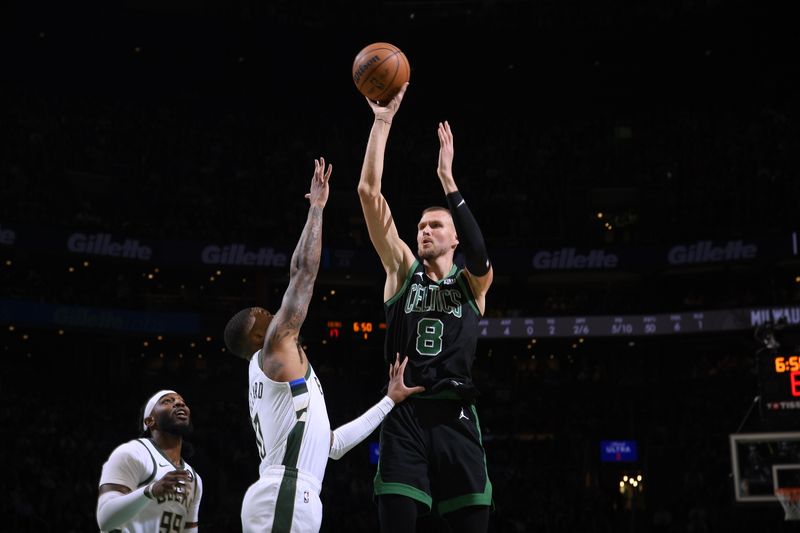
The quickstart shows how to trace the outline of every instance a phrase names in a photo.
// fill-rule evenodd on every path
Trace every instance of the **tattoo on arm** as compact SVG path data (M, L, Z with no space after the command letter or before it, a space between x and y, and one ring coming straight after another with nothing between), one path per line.
M273 344L282 342L286 337L296 336L305 319L312 294L321 256L322 215L324 210L320 207L312 205L309 210L308 219L291 259L290 278L289 285L284 295L280 310L276 317L277 323L270 329L269 342Z

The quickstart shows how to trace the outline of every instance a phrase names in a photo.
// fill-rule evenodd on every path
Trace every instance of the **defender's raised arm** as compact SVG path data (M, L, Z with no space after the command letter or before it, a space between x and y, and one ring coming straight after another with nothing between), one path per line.
M290 280L279 309L269 326L264 340L262 369L271 379L284 380L302 376L306 367L297 349L298 335L306 316L320 262L323 212L329 193L328 181L332 172L332 166L325 167L324 157L315 161L315 169L311 184L310 191L306 196L310 203L307 221L291 259Z

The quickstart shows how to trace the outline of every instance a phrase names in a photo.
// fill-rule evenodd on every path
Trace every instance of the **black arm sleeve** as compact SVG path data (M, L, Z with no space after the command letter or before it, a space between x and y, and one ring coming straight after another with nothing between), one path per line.
M488 273L490 264L486 247L481 231L474 217L459 192L457 191L446 195L448 204L458 236L459 241L464 253L466 267L469 272L477 276L482 276Z

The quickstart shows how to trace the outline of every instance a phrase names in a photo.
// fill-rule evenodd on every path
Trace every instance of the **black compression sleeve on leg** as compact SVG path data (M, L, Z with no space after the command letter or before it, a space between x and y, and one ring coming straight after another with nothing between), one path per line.
M405 533L416 530L416 523L419 510L417 502L409 497L392 494L378 496L378 511L380 530L381 533Z
M486 533L488 530L490 515L490 508L487 506L469 506L444 515L444 521L448 524L450 532L467 533Z
M477 276L482 276L488 273L490 264L486 247L481 231L475 219L460 193L457 191L446 195L448 205L457 231L459 242L463 249L467 271Z

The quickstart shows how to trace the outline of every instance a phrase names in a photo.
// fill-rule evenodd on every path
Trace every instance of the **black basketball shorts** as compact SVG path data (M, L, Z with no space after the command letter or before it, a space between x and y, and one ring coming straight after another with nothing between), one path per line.
M492 486L488 476L478 417L474 405L460 400L411 398L395 406L381 425L378 469L374 481L374 496L392 494L410 497L441 515L467 506L492 504Z

